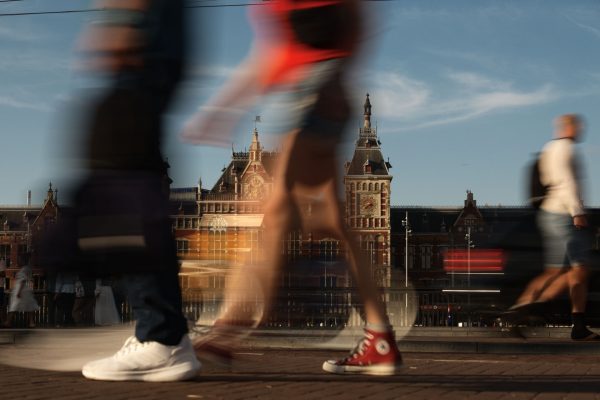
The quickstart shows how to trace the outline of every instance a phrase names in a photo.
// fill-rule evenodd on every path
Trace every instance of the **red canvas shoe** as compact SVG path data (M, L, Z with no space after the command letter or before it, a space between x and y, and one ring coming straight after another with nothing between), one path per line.
M376 375L393 375L400 371L402 364L402 358L395 341L394 332L388 331L383 333L365 329L364 336L348 357L338 361L332 360L326 361L323 365L323 369L328 372L341 374L348 373Z

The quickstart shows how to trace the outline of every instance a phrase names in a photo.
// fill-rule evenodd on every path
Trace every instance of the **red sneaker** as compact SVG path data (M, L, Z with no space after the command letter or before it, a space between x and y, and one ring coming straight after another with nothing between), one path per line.
M393 375L400 371L402 364L402 358L396 344L393 331L388 331L383 333L365 329L364 337L360 340L358 344L348 357L338 361L332 360L326 361L323 365L323 369L328 372L341 374L348 373L375 375Z

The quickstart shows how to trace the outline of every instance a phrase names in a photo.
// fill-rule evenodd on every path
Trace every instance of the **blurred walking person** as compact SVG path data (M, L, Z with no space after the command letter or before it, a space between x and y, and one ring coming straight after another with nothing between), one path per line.
M79 132L86 132L83 144L86 175L75 191L72 213L63 215L62 235L56 235L58 243L68 250L69 257L52 259L53 251L46 251L46 262L59 268L74 268L77 272L89 270L102 277L120 273L136 323L135 332L114 356L87 363L81 371L89 379L119 381L131 380L148 381L176 381L195 378L200 367L187 334L187 322L183 315L178 275L179 269L168 209L168 180L166 166L160 149L163 133L163 117L172 101L183 74L186 44L184 9L184 0L100 0L96 5L102 10L87 28L79 48L83 56L82 67L100 73L107 85L92 101L89 114Z
M96 279L95 297L96 299L95 304L94 317L95 325L101 326L119 325L120 319L115 302L113 291L110 283L102 279Z
M32 282L33 278L32 274L32 270L29 264L29 257L25 257L20 260L24 263L16 275L16 282L11 291L10 300L8 311L8 317L5 326L8 327L13 327L16 313L20 312L25 313L27 327L31 328L35 327L34 316L34 312L39 311L39 306L34 296L32 288Z
M95 325L93 321L95 301L96 301L94 292L95 286L95 281L88 276L80 275L75 283L75 299L72 312L73 320L76 326L90 326Z
M531 281L512 307L508 310L508 314L525 314L543 303L556 298L566 291L570 296L573 325L570 338L580 341L600 340L600 336L587 328L585 318L590 270L589 266L591 245L587 230L588 223L582 197L582 181L583 173L581 156L577 152L575 145L581 138L584 128L582 118L574 114L565 114L555 120L555 138L544 146L539 159L539 178L546 191L537 214L537 219L543 242L545 265L545 271Z
M55 322L56 327L69 327L74 325L73 313L76 295L75 292L75 285L78 277L72 272L61 272L57 274L54 301L56 307Z
M341 360L324 362L323 367L327 372L387 375L396 373L402 361L379 291L373 281L356 239L347 228L338 201L338 168L337 151L351 113L347 92L346 73L360 42L363 10L358 0L326 0L314 1L274 0L252 9L252 22L257 32L252 52L220 94L189 122L184 132L184 140L198 144L230 145L231 132L239 120L263 95L276 91L284 92L289 97L290 129L283 138L281 151L274 169L272 191L264 206L264 261L259 265L246 265L232 276L225 300L227 307L209 334L196 340L195 347L200 356L229 358L235 345L234 341L243 334L244 328L258 323L248 311L257 294L249 289L249 279L253 276L257 280L265 302L265 313L268 313L284 261L281 250L281 242L292 229L305 229L330 235L346 242L350 269L362 297L367 322L363 338L349 356ZM308 199L319 199L319 212L310 221L301 216L300 204Z

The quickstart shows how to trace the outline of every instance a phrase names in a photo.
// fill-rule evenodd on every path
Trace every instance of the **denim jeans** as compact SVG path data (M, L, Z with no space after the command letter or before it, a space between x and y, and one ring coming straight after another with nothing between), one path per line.
M589 253L591 249L589 236L587 231L578 229L573 225L573 218L568 214L554 213L540 210L537 215L537 219L541 232L544 243L545 262L547 267L561 268L571 266L580 266L589 264Z
M136 322L135 335L140 342L155 341L165 345L177 345L187 332L187 322L182 313L181 293L177 270L131 274L123 275L123 283L126 287L128 300L132 308Z

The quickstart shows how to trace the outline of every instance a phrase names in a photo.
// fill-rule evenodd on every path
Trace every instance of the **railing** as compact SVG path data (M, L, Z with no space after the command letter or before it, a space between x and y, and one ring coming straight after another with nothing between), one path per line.
M471 294L444 293L438 290L419 291L399 289L388 289L381 294L386 303L391 324L397 327L409 326L440 327L450 326L459 327L489 327L506 325L506 321L502 321L501 313L509 304L496 294L475 295ZM286 288L281 290L264 322L264 327L277 328L310 329L340 329L346 327L361 327L364 323L362 305L353 288L314 288ZM191 289L183 292L183 313L189 321L209 325L218 317L222 307L227 307L234 299L226 302L222 289ZM33 315L33 321L37 327L56 327L56 309L52 309L51 293L43 292L36 292L35 297L40 307ZM568 307L559 306L549 314L544 322L546 326L559 326L570 323ZM588 320L595 324L600 322L597 305L600 301L600 297L592 293L589 300L590 306ZM116 302L122 323L132 323L133 315L130 307L125 300ZM26 328L29 322L25 313L15 313L12 328ZM263 310L264 304L259 297L245 304L249 314L258 310ZM5 306L0 310L1 321L6 321L10 294L6 293L4 301ZM404 301L406 295L408 303Z

